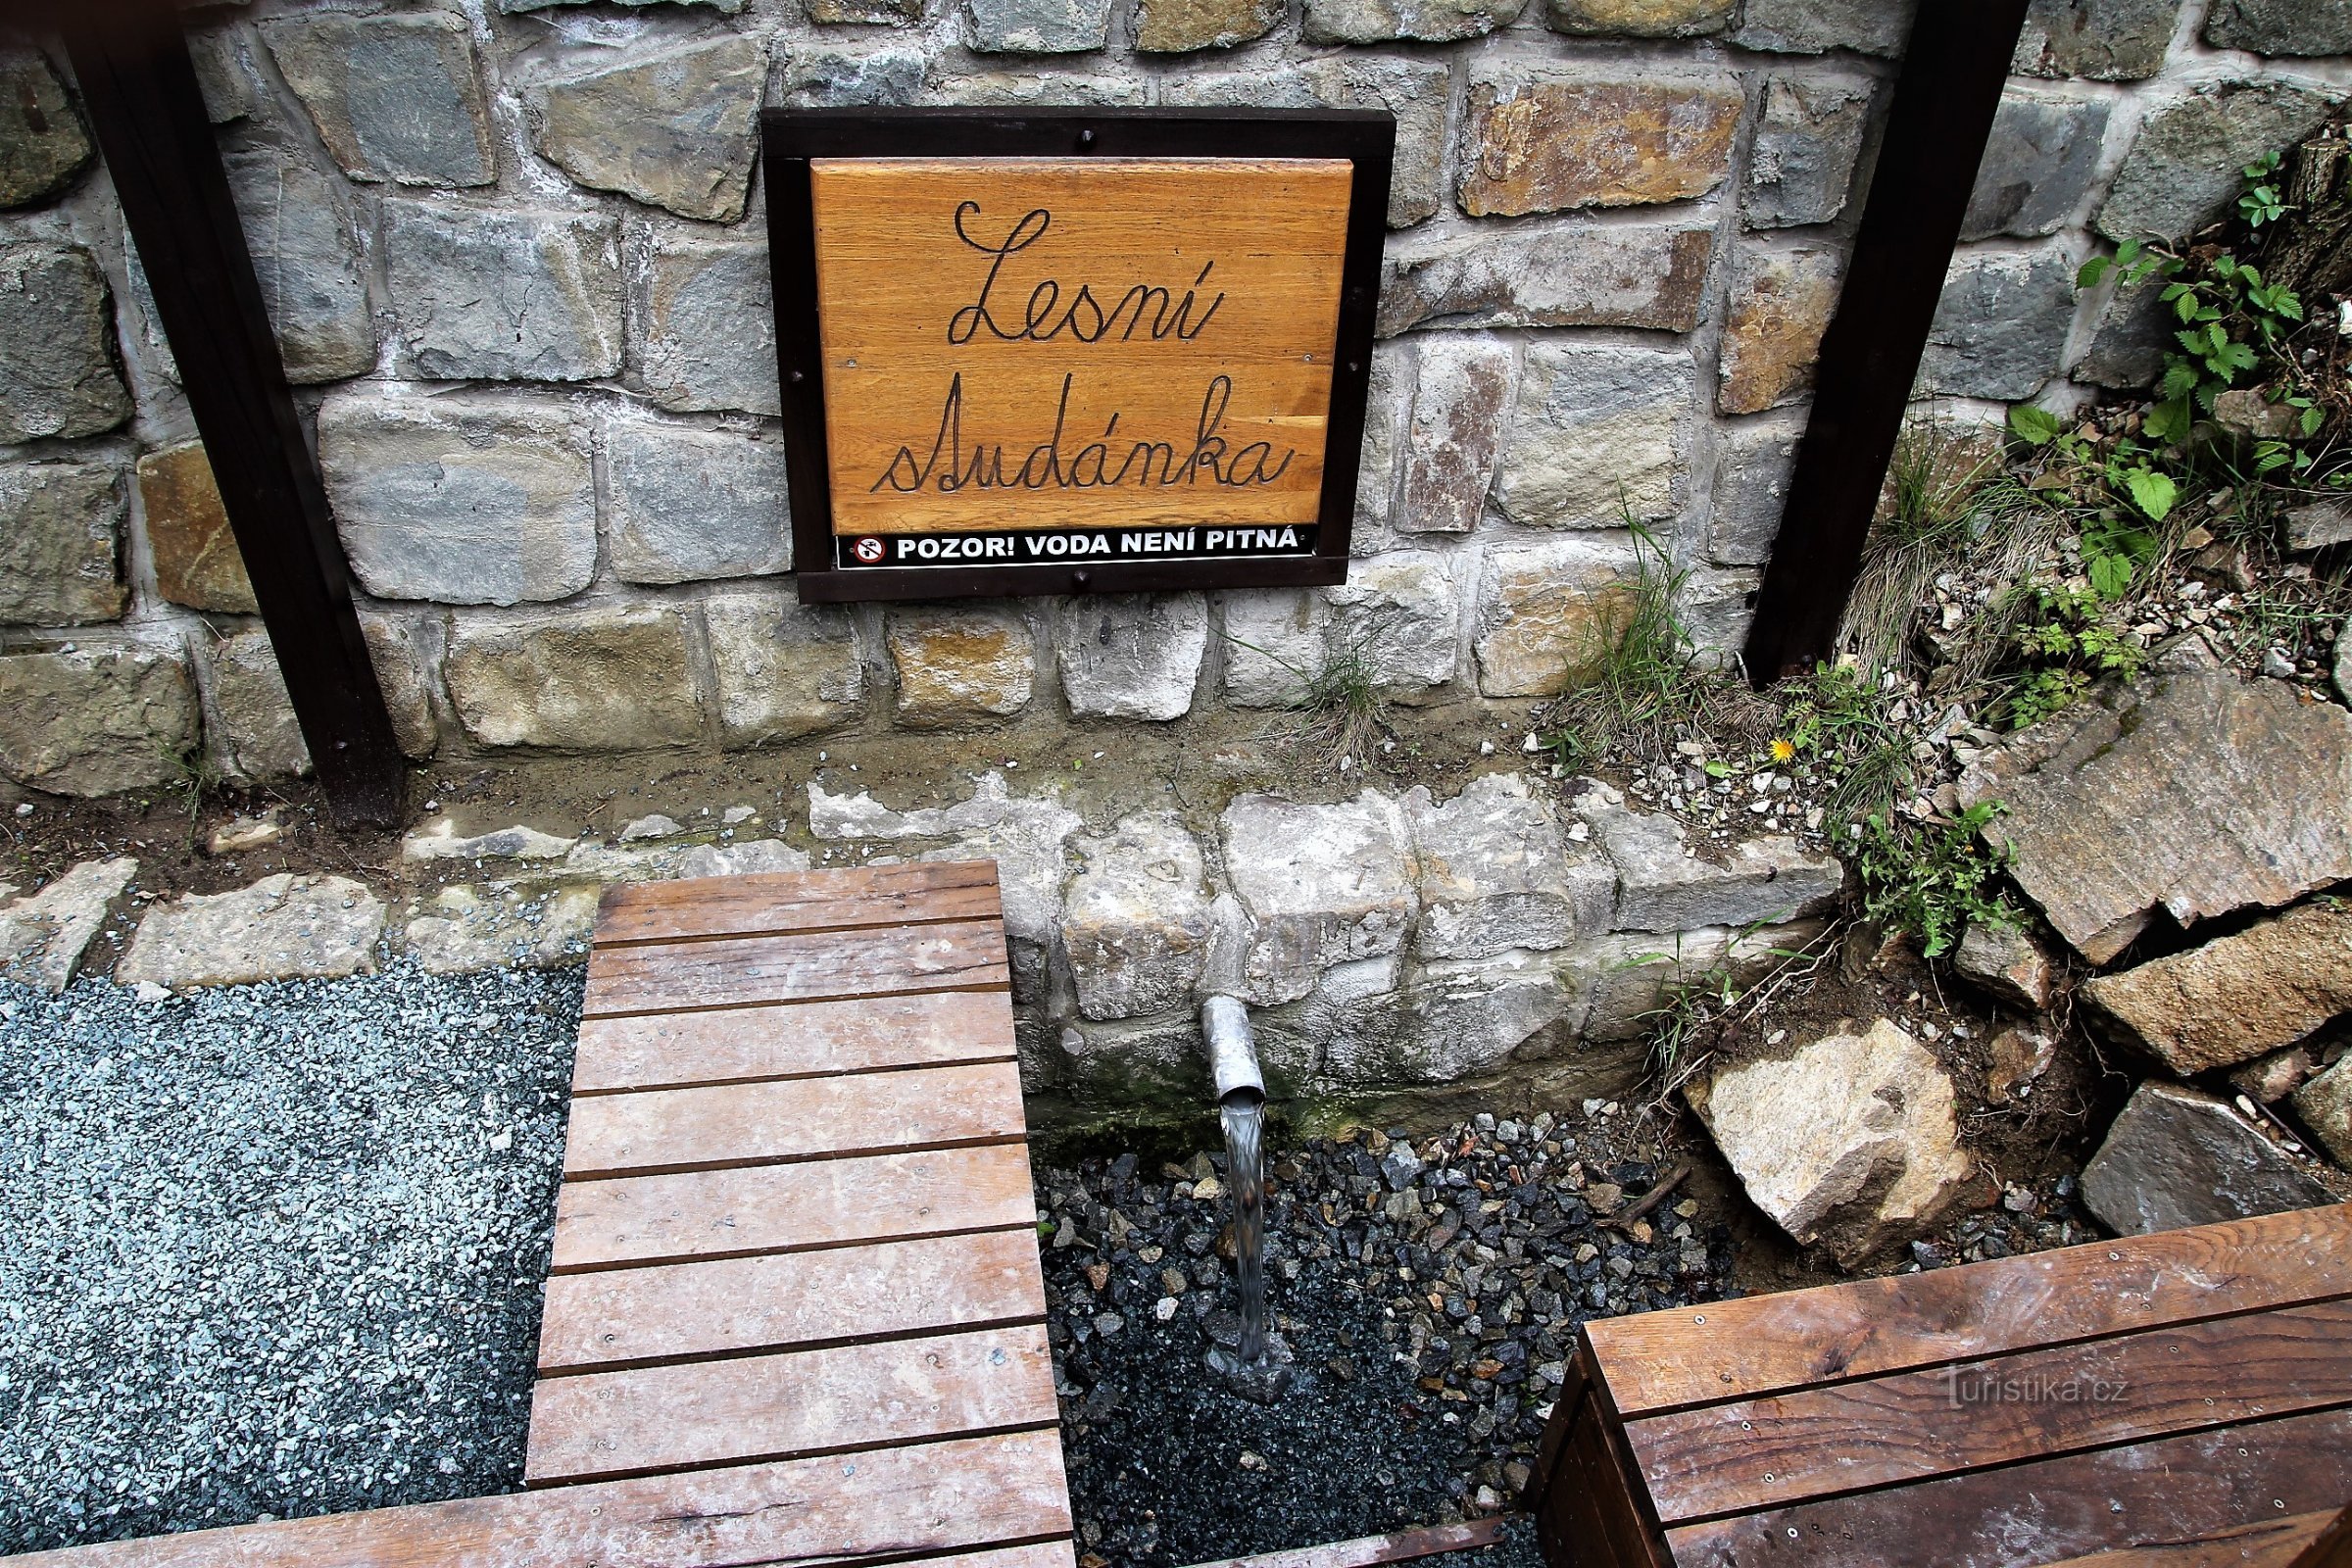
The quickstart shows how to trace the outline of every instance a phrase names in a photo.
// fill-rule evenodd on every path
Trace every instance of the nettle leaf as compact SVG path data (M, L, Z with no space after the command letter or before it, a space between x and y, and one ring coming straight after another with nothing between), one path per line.
M2190 413L2187 398L2189 390L2193 390L2193 372L2190 377L2192 386L2160 402L2151 409L2143 423L2143 429L2154 439L2176 442L2186 435L2190 422Z
M2059 434L2062 424L2057 416L2044 409L2029 404L2020 404L2008 410L2007 422L2011 432L2032 446L2039 447L2047 444Z
M2155 521L2162 522L2178 501L2178 486L2169 475L2144 467L2125 474L2125 485L2133 502L2143 514Z
M2100 553L2086 559L2086 573L2094 591L2103 599L2111 601L2119 599L2129 590L2133 570L2132 563L2124 557Z
M2076 277L2076 285L2080 290L2094 287L2110 269L2118 265L2117 258L2101 257L2092 257L2079 269Z

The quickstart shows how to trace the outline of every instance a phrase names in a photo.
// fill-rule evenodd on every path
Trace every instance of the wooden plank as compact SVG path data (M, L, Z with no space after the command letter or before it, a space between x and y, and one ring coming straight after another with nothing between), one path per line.
M547 1287L538 1364L541 1375L897 1337L928 1331L1043 1320L1046 1304L1034 1229L977 1235L552 1277Z
M9 1559L23 1568L723 1568L756 1563L851 1564L886 1555L949 1553L1067 1534L1070 1523L1061 1454L1054 1433L1038 1432L906 1446L859 1455L742 1466L664 1477L186 1533L46 1552ZM969 1557L975 1568L1069 1568L1048 1545L1027 1556Z
M606 1180L568 1181L558 1192L552 1270L558 1275L593 1269L821 1249L862 1242L1013 1227L1033 1229L1036 1221L1030 1161L1025 1145L1010 1143L970 1148Z
M1791 1503L1804 1499L2322 1407L2352 1403L2352 1299L2199 1323L1644 1418L1627 1424L1626 1435L1660 1519L1673 1523Z
M625 1091L830 1074L931 1064L1008 1059L1015 1054L1012 1018L1006 995L1000 992L952 992L913 996L805 1003L684 1013L662 1013L585 1020L579 1030L572 1092L575 1098Z
M596 1097L573 1103L564 1165L567 1179L638 1175L1018 1139L1025 1131L1016 1063L1000 1062L829 1078L804 1079Z
M2260 1522L2202 1539L2127 1547L2072 1558L2047 1568L2296 1568L2296 1561L2328 1526L2331 1516L2324 1511Z
M1432 1527L1194 1565L1194 1568L1370 1568L1379 1564L1413 1560L1443 1553L1484 1548L1502 1542L1507 1520L1499 1516L1482 1520Z
M1068 1539L973 1552L960 1552L945 1557L924 1557L918 1560L927 1568L1074 1568L1074 1547Z
M1023 1326L890 1342L543 1380L534 1389L525 1484L543 1486L1052 1425L1057 1420L1050 1356L1043 1326Z
M1002 915L994 861L956 861L623 883L605 891L592 945L602 947L640 943L956 919L983 919Z
M1838 1380L1985 1357L2014 1350L2352 1293L2352 1203L2061 1250L1984 1263L1591 1322L1584 1326L1619 1409L1631 1416Z
M2336 1410L2183 1436L1843 1496L1673 1529L1666 1533L1677 1568L2016 1568L2120 1547L2191 1540L2262 1521L2334 1506L2352 1492L2352 1411Z
M2316 1538L2294 1559L2289 1568L2352 1568L2352 1505L2348 1505L2326 1524Z
M589 1015L705 1009L761 1004L953 990L1006 990L1009 983L1002 925L994 919L937 925L796 933L594 950L591 955L584 1011Z

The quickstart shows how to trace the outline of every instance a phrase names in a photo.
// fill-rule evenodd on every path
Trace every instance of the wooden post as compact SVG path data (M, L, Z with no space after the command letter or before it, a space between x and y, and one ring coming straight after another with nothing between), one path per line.
M1793 470L1779 535L1764 576L1744 657L1750 678L1760 685L1802 670L1829 654L1861 564L1862 552L2027 11L2027 0L1922 0L1913 24L1838 304L1821 342L1811 413Z
M404 764L351 596L348 570L317 466L300 421L173 6L160 3L59 9L54 14L131 235L144 263L156 306L317 773L338 821L392 824L400 817Z

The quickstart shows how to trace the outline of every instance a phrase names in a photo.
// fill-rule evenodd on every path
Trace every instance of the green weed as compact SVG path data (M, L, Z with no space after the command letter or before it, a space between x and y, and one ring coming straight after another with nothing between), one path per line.
M2019 912L2001 884L2008 857L1985 846L1981 833L2003 809L1996 802L1981 802L1945 822L1912 823L1886 812L1867 817L1853 861L1862 885L1864 917L1916 934L1926 956L1936 957L1950 950L1973 921L2013 928L2019 921Z

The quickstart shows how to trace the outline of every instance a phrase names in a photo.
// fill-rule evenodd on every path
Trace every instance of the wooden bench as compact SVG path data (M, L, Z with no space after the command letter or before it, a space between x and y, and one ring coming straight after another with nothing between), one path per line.
M2352 1498L2352 1205L2337 1205L1952 1268L1587 1323L1544 1441L1530 1500L1551 1568L1757 1568L1782 1563L1820 1568L2010 1568L2077 1561L2112 1568L2295 1562Z
M593 943L526 1458L526 1494L143 1539L11 1560L64 1568L246 1568L255 1564L512 1568L710 1568L739 1564L916 1562L964 1568L1072 1568L1071 1520L1058 1435L996 868L985 862L639 883L607 894Z

